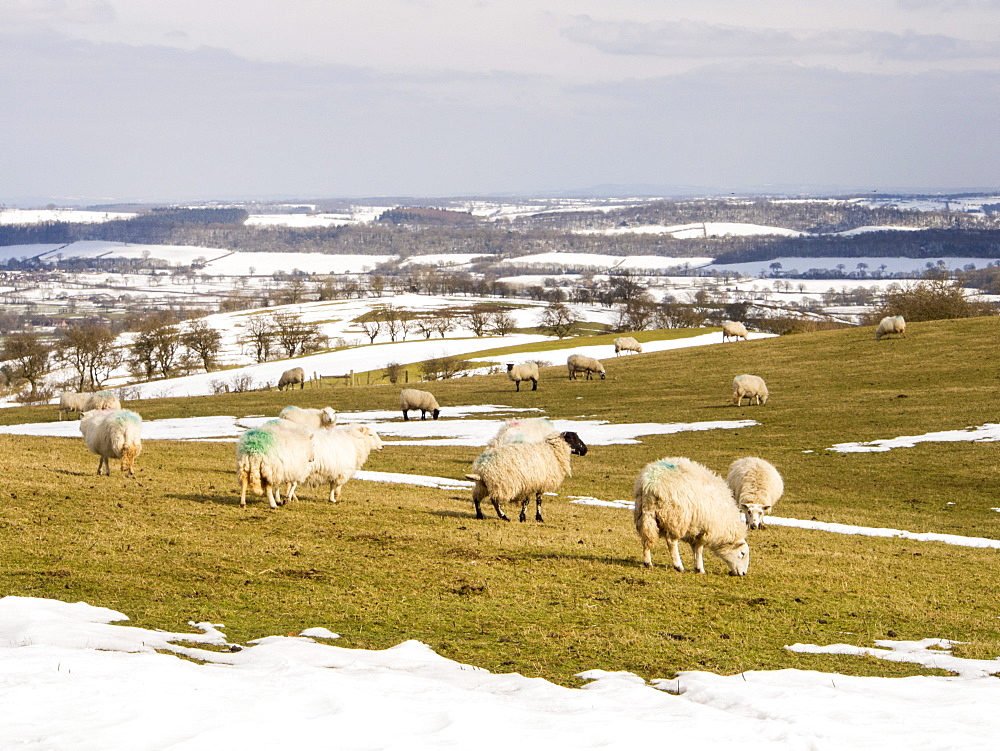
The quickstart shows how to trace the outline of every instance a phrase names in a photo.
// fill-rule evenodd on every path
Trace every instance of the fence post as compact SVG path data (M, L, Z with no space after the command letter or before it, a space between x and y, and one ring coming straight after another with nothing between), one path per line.
M355 374L353 369L351 369L349 373L350 377L350 384L353 388L356 384Z

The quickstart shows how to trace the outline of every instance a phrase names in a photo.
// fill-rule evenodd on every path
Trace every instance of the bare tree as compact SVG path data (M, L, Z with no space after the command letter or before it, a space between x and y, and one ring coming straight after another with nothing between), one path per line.
M436 311L434 319L434 330L444 339L446 334L455 328L455 322L453 314L448 309Z
M544 330L559 338L564 338L569 334L580 319L568 306L561 302L551 302L542 312L539 318L539 325Z
M515 318L509 310L498 308L491 313L490 318L490 323L493 333L499 336L504 336L514 332L518 326Z
M4 342L3 351L3 359L11 361L12 375L16 378L22 378L30 384L32 393L37 392L39 383L48 369L50 349L39 338L36 333L16 333L8 336Z
M221 335L217 330L210 326L202 319L189 324L187 329L182 335L183 344L191 353L200 359L207 373L215 367L215 361L221 347L222 340Z
M243 346L252 352L256 362L261 363L266 361L270 355L275 335L275 331L271 322L263 316L254 316L247 321L245 332L242 342Z
M65 331L57 353L57 358L77 371L76 387L78 391L97 390L124 361L124 352L116 346L116 337L107 327L97 324L84 324L79 326L72 326Z
M312 349L321 337L321 333L317 325L305 322L298 315L287 312L276 312L271 317L272 324L275 334L275 339L285 351L288 358Z
M375 339L381 331L382 325L378 311L374 311L364 315L359 321L359 323L366 336L368 336L370 343L374 343Z
M484 336L487 329L490 325L491 319L491 312L487 306L476 305L464 316L464 322L473 332L477 337Z

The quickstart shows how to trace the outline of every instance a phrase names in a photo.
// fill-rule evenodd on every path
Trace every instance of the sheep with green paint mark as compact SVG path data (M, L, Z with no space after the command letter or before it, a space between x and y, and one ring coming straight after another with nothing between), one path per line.
M296 485L307 480L313 470L314 454L311 431L299 424L280 419L273 419L258 428L247 430L239 439L236 450L237 464L237 473L241 488L240 505L245 508L248 487L256 495L265 494L272 509L292 498ZM289 488L286 501L281 501L281 488L285 484Z
M744 374L735 377L732 384L733 392L732 401L737 406L742 406L742 398L748 398L748 406L754 402L758 405L766 404L769 397L768 389L764 380L760 377L755 375Z
M121 470L127 473L129 477L134 477L134 461L141 451L141 418L137 413L127 410L91 410L83 413L80 423L80 429L87 447L91 452L100 456L97 474L110 475L110 458L121 459Z
M683 457L669 457L648 464L637 477L634 487L634 523L643 547L643 565L652 569L651 551L661 536L666 540L674 569L684 571L678 547L680 540L691 546L696 573L705 573L703 553L705 547L726 563L732 575L745 575L749 568L750 550L746 540L746 526L726 483L720 476L698 463Z
M494 447L506 444L519 443L537 443L543 440L549 435L557 431L553 423L546 418L535 417L537 418L515 418L504 422L494 437L488 441L487 446Z

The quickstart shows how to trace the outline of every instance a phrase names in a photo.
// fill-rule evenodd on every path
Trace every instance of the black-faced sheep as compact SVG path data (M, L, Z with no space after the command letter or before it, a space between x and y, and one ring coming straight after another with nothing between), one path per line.
M297 484L306 480L312 472L314 455L312 432L303 426L286 420L275 419L267 422L259 428L247 430L238 440L236 452L238 477L241 487L240 506L246 507L246 494L248 487L257 495L266 493L270 507L274 510L281 502L281 485L289 485L288 499L292 497Z
M532 391L537 390L539 377L538 367L536 363L524 363L516 365L512 363L507 363L507 370L508 378L516 384L516 391L519 391L519 386L521 381L532 381Z
M742 398L748 398L748 406L755 401L757 405L761 405L766 404L769 397L767 386L763 379L758 376L745 374L735 377L732 384L733 390L732 400L735 405L742 406Z
M729 468L726 480L739 508L745 515L750 529L764 529L763 516L771 512L784 490L782 477L771 463L756 457L746 457L734 461Z
M313 432L312 439L314 450L314 459L312 472L305 483L311 485L329 483L331 502L339 501L342 488L366 462L372 450L382 451L383 443L377 433L368 425L348 425L334 428L330 430L318 430Z
M725 481L707 468L688 458L665 458L647 465L638 476L634 488L634 523L643 547L643 565L652 568L651 551L661 536L666 540L674 569L684 571L678 547L679 540L687 542L691 547L696 572L705 573L703 555L705 547L726 563L732 575L745 575L749 569L750 551L746 541L746 526Z
M305 378L305 374L304 369L300 367L296 367L287 370L282 373L278 382L277 387L279 391L285 390L285 388L294 386L296 384L300 385L300 389L304 388Z
M622 352L627 352L642 353L642 346L634 337L619 337L614 339L615 353L617 357Z
M141 418L137 413L127 410L92 410L83 413L80 423L80 429L87 447L91 452L100 456L97 474L110 475L110 458L121 459L121 471L127 472L129 477L134 477L134 461L141 451Z
M421 420L426 419L426 414L430 413L435 421L439 418L440 408L435 398L430 392L414 389L403 389L400 393L400 405L402 412L404 421L408 421L408 410L421 410Z
M743 323L728 321L722 323L722 328L723 342L725 342L731 338L736 339L741 338L744 340L748 340L748 333Z
M62 420L64 412L74 412L82 414L88 410L91 394L86 393L64 392L60 396L58 411L59 419Z
M301 424L313 430L333 428L337 422L337 413L330 407L320 408L302 408L295 406L289 406L282 409L278 418Z
M590 381L594 373L598 373L601 379L605 380L605 368L597 359L579 354L573 354L568 357L567 362L568 377L572 380L576 380L576 373L581 372L585 373L585 378Z
M526 507L533 495L536 501L536 521L542 522L542 494L556 491L567 475L571 475L570 466L571 453L584 454L587 448L574 432L562 433L551 433L539 443L512 443L486 449L473 463L473 473L466 474L466 478L474 482L473 499L477 519L484 519L480 502L488 499L495 508L498 518L509 521L501 507L501 503L521 502L519 521L526 521Z
M888 316L883 318L876 329L875 335L875 339L879 340L884 336L890 334L898 334L901 338L905 338L906 325L903 316Z

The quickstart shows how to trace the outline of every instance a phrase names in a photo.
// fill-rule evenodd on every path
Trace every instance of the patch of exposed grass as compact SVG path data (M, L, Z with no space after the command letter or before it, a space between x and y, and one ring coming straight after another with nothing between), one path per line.
M754 419L760 424L750 428L645 437L640 444L592 447L547 506L546 524L474 520L468 493L351 481L340 504L329 504L321 490L305 491L300 502L272 512L258 498L241 511L235 481L233 444L146 441L135 478L95 476L97 461L78 440L1 436L0 585L5 593L83 601L120 610L138 625L184 631L188 620L223 622L232 642L322 625L341 634L343 647L385 648L414 637L455 660L577 685L574 673L593 668L632 670L645 678L668 677L681 670L706 669L723 673L792 667L869 675L910 675L928 670L866 658L794 654L783 647L795 643L872 645L876 639L939 636L968 643L954 647L958 656L988 658L1000 655L998 551L901 540L846 536L775 526L750 534L753 560L749 577L728 578L720 561L710 559L706 576L669 571L664 547L653 550L655 569L644 570L629 511L568 504L567 495L629 499L633 480L646 462L665 456L688 456L722 473L736 456L760 455L776 463L786 479L786 494L774 512L782 516L1000 539L1000 443L927 443L879 454L839 454L825 450L834 443L909 435L995 422L1000 322L994 318L913 324L905 340L872 341L872 329L850 329L609 359L607 381L567 381L563 367L544 368L538 392L516 392L504 375L430 383L447 416L450 405L488 403L537 408L556 418L587 416L619 423ZM381 386L154 400L131 406L148 418L222 414L274 414L288 403L351 410L396 408L399 387ZM392 446L370 457L367 469L460 478L478 452L477 448ZM729 382L744 371L768 380L773 398L764 408L731 406ZM51 419L54 407L7 409L0 417L6 423Z

